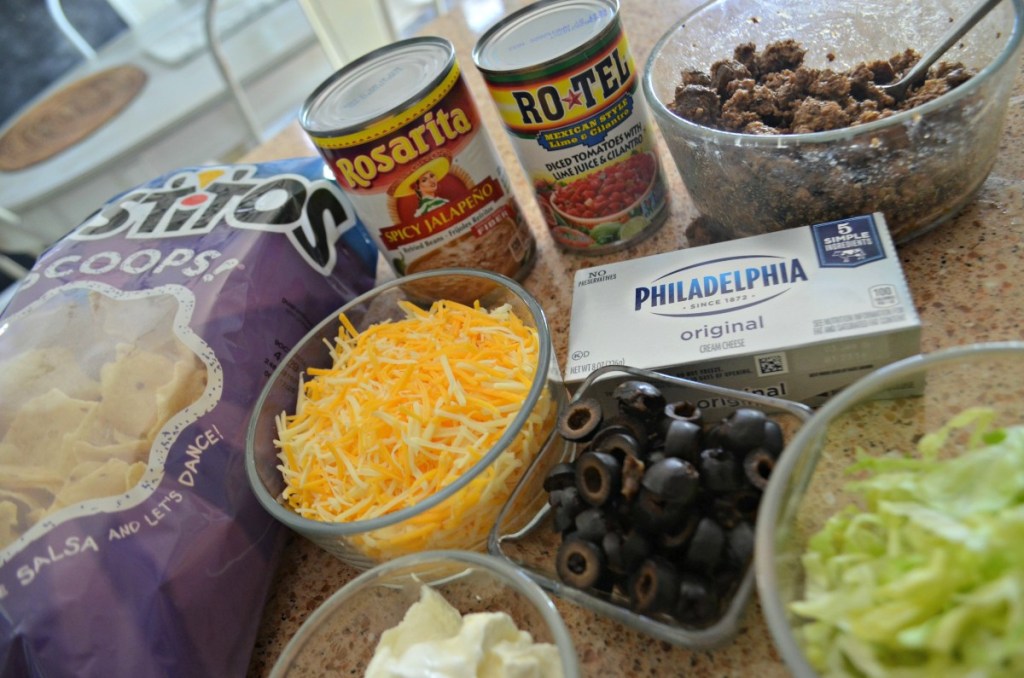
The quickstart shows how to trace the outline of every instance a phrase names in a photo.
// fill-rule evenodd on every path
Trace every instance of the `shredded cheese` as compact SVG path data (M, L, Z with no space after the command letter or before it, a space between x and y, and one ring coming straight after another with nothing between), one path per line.
M438 301L428 310L403 302L404 319L373 324L360 333L342 313L338 336L330 350L332 367L307 370L308 378L300 384L295 414L282 413L277 419L279 468L285 481L283 498L297 514L319 521L346 522L370 519L418 504L461 477L492 449L520 411L538 368L539 340L535 329L524 324L507 305L489 311L476 304L472 307L449 301ZM442 503L399 524L359 536L359 545L371 558L382 559L429 548L478 548L484 540L506 499L554 425L556 408L546 388L513 443L471 482Z

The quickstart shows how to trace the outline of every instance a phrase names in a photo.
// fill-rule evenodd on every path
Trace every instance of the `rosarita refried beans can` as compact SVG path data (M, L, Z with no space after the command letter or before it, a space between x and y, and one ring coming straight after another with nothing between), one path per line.
M621 250L653 233L668 216L667 186L657 152L647 107L639 87L640 78L630 54L619 17L617 0L541 0L504 18L481 37L473 52L473 59L484 78L522 164L533 185L542 212L556 242L565 250L593 254Z
M300 121L396 274L401 276L425 270L452 267L485 269L521 280L529 272L536 254L535 240L510 189L510 184L457 64L453 45L441 37L424 37L399 41L365 55L333 74L308 97L301 110Z

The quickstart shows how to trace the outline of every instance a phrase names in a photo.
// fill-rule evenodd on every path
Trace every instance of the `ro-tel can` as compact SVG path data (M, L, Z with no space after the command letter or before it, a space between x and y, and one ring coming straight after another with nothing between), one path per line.
M539 204L556 242L565 249L590 253L608 252L626 248L655 231L668 215L667 187L657 153L646 103L639 89L639 79L619 18L617 0L541 0L506 17L482 36L474 48L473 59L484 78L511 137L518 156L535 189Z
M511 191L507 177L456 62L453 44L440 37L421 37L400 41L370 52L333 74L308 97L300 113L301 125L313 141L388 262L399 276L435 268L462 267L485 269L522 280L532 266L536 250L534 238Z

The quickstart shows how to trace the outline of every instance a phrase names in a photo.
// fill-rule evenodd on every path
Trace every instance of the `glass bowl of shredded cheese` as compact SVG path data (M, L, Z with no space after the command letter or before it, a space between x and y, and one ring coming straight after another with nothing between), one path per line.
M367 570L333 594L306 620L282 652L271 673L272 678L351 675L367 676L512 675L575 678L580 675L579 660L570 634L551 599L521 570L490 555L463 551L430 551L402 557Z
M316 326L282 358L258 400L248 429L246 462L249 481L261 504L279 521L360 570L411 553L441 549L483 551L494 520L529 464L543 451L556 458L565 454L565 442L553 431L566 397L543 310L528 292L506 276L469 269L440 269L392 280L351 301ZM452 290L473 290L473 299L452 300Z
M793 676L1017 676L1024 672L1024 646L1021 642L1021 585L1024 574L1024 341L959 346L908 358L875 371L831 398L797 433L777 464L762 502L755 542L756 579L765 619L783 659Z

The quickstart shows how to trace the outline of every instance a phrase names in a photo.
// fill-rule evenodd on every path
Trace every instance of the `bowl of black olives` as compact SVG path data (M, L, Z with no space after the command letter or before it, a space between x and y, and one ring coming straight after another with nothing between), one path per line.
M812 410L798 403L616 364L595 370L581 385L559 418L558 431L575 449L570 460L541 454L523 477L490 534L489 551L521 567L545 589L669 643L696 649L716 648L734 636L754 590L753 559L755 526L759 504L775 463L791 437L810 416ZM510 518L522 515L522 506L540 496L546 500L526 529L514 530Z

